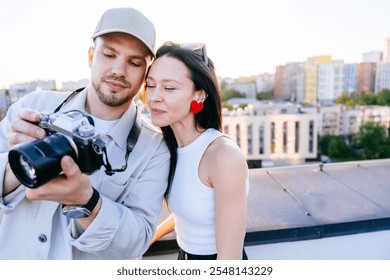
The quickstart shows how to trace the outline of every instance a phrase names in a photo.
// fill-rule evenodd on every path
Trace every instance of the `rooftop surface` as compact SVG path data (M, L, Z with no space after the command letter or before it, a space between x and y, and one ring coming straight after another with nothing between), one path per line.
M341 223L384 218L390 217L390 159L382 160L321 164L315 164L274 168L250 169L250 176L251 189L248 198L248 232L254 231L279 229Z
M283 242L326 238L324 237L344 236L359 233L378 232L390 229L390 159L336 163L299 165L284 167L275 167L256 169L250 169L250 190L248 196L248 210L246 246ZM148 253L153 253L176 250L177 246L174 232L164 237L152 246ZM164 207L160 220L168 216L170 212ZM0 211L0 223L2 214Z
M297 165L285 167L275 167L256 169L250 169L250 189L248 197L247 235L245 241L246 246L276 243L290 241L297 241L319 239L328 237L345 236L361 233L379 232L390 229L390 159L337 163ZM150 248L148 254L155 254L174 251L177 247L174 232L164 237ZM165 208L160 219L165 218L170 212Z

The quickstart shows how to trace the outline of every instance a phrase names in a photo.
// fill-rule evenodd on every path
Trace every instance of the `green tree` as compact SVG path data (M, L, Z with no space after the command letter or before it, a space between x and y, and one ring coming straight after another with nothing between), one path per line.
M347 102L352 99L348 96L348 94L344 92L336 99L336 104L346 104L346 102Z
M362 92L361 97L360 95L359 102L357 102L361 105L376 105L378 104L378 100L377 95L376 95L373 93L368 93Z
M349 107L353 107L357 105L358 105L358 101L354 99L350 99L348 100L347 100L344 104Z
M225 82L222 82L221 85L221 93L222 101L224 102L231 98L235 97L244 98L246 97L245 94L242 93L234 89L227 87Z
M377 97L378 103L378 105L389 106L390 104L390 89L384 89L379 92Z
M226 101L232 98L236 97L240 98L244 98L246 97L245 94L242 93L236 90L232 89L224 89L226 90L221 90L222 101Z
M274 94L273 95L273 91L269 91L271 92L258 92L256 95L256 99L259 100L267 100L272 99Z
M342 135L338 136L335 136L331 137L329 142L328 149L328 156L333 159L344 159L342 160L349 159L352 155L353 157L353 150L347 145L345 141L345 137Z
M329 143L333 137L334 136L328 135L324 135L320 137L319 136L318 143L318 152L325 155L329 155L328 151Z
M379 124L372 122L368 122L361 126L359 132L356 134L355 139L356 147L362 149L361 155L362 159L374 159L385 158L390 157L389 140L386 134L384 127Z

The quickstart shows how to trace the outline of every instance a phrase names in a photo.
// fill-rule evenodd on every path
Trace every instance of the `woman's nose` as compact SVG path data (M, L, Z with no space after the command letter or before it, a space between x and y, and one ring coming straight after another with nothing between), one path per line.
M152 101L157 102L155 101L160 101L162 100L162 96L161 91L158 86L156 86L152 88L148 88L146 94L149 95L149 99Z

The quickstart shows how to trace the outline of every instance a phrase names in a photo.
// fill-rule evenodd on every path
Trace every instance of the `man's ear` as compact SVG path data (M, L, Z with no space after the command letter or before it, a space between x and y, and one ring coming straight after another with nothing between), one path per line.
M93 58L94 50L95 49L91 46L88 51L88 63L91 68Z

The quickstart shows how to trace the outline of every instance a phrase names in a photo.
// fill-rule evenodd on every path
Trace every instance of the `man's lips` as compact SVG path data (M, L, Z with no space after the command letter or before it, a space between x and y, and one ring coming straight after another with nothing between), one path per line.
M105 81L108 87L113 90L117 90L122 89L127 87L128 86L123 83L117 81L107 80Z

